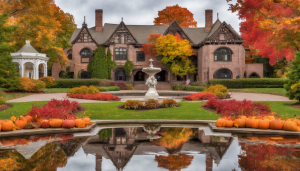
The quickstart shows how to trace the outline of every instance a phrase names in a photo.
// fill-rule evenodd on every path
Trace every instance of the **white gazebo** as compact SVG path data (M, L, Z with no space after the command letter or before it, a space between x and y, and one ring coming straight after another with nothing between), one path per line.
M26 40L26 44L18 51L14 53L11 53L12 58L13 56L13 61L16 65L16 71L20 73L18 74L22 77L28 77L32 79L38 79L42 77L47 76L47 63L49 59L46 55L46 54L39 53L37 50L32 47L29 40Z

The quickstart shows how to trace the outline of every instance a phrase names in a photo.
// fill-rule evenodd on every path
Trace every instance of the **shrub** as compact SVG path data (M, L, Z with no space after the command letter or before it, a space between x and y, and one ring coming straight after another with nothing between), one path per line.
M71 98L85 99L96 100L108 101L111 100L118 101L121 99L117 96L115 96L107 93L93 94L69 94L68 92L67 96Z
M60 119L73 118L75 117L76 112L80 111L83 109L81 105L77 102L73 101L74 102L71 102L68 100L67 99L61 100L52 99L51 101L46 103L43 107L39 108L37 106L33 106L33 107L26 115L32 116L33 120L36 121L39 119L43 119L60 118Z
M89 87L85 86L80 86L82 87L78 87L72 88L69 92L69 94L73 95L74 94L99 94L100 92L96 87L92 86Z
M182 85L177 84L173 84L172 87L173 90L182 90Z
M226 95L229 91L225 86L218 84L216 85L211 85L203 92L209 92L215 94L218 98L223 99L227 98L226 97Z
M286 94L291 100L294 99L298 100L300 103L300 89L299 85L300 77L300 52L297 52L295 56L295 58L292 62L292 65L291 72L287 74L288 81L287 82L284 86L287 92ZM298 84L298 85L296 84L297 82Z
M39 80L44 82L47 88L51 88L51 87L55 86L55 79L54 78L50 76L46 76L46 77L39 78Z
M242 78L238 79L213 79L209 80L209 83L214 85L219 84L220 84L227 87L228 88L283 88L283 85L287 83L288 81L288 79L282 78L250 78L252 79L246 78Z
M258 115L258 114L262 116L265 115L269 115L269 114L271 111L269 106L265 104L251 102L249 99L249 101L245 100L241 101L237 101L233 99L231 100L219 100L213 99L215 100L210 100L203 106L208 107L214 109L223 116L235 115L236 117L241 115L250 116L254 116Z
M127 100L124 104L124 108L127 109L137 109L142 107L143 105L143 103L141 101L137 100Z
M199 92L201 93L192 94L185 97L183 98L186 100L195 101L206 100L217 99L217 97L214 93L206 92Z
M101 80L99 79L56 79L55 82L56 82L56 86L54 87L59 88L71 88L83 86L85 85L86 86L92 86L90 85L98 86L100 84Z
M125 72L126 76L131 76L132 70L136 70L135 69L134 65L132 61L127 60L123 66L123 68Z
M130 84L126 84L127 88L127 90L134 90L133 86Z
M120 88L116 86L111 86L109 87L97 87L100 92L107 91L120 91Z
M116 84L114 85L120 87L121 90L127 90L127 87L125 82L123 81L120 81L113 83Z
M145 103L145 107L148 109L155 109L159 107L160 105L157 100L153 99L148 99Z
M191 86L197 86L206 87L206 83L201 81L199 81L191 83Z
M178 104L175 100L171 99L164 99L160 106L166 108L177 107L178 105Z
M27 77L24 77L20 78L20 80L19 84L20 90L31 92L33 92L42 91L45 87L45 83L42 81L38 80L34 80Z
M100 87L104 87L115 86L115 83L111 80L106 79L102 79L100 80L99 81L99 85Z
M6 102L2 93L0 91L0 105L2 105L6 103Z

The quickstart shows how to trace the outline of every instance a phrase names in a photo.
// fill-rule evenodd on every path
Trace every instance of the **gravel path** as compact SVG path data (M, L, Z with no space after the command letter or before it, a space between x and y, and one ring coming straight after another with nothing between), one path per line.
M60 100L64 99L68 99L71 101L77 101L80 103L107 103L107 101L98 101L94 100L78 99L70 98L65 95L68 93L49 93L45 94L35 94L7 101L8 102L21 102L42 101L49 101L54 98ZM231 98L233 99L240 100L245 100L243 99L254 101L292 101L287 98L287 97L276 95L267 94L251 93L236 92L232 92L231 94ZM143 96L120 96L122 102L124 102L127 100L143 100ZM180 102L183 97L184 96L165 96L160 99L161 100L164 98L170 98Z

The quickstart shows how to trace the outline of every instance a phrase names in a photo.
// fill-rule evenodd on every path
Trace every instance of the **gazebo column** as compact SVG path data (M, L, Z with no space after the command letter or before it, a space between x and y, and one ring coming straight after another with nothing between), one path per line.
M47 75L47 63L45 63L44 66L44 77L48 76Z
M32 79L39 79L39 66L37 63L34 67L34 78Z

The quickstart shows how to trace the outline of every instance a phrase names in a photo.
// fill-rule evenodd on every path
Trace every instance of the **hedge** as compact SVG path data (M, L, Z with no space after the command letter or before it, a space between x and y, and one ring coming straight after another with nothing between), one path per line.
M204 91L206 87L202 86L189 86L183 85L173 84L172 88L174 89L172 90L176 90L189 91Z
M225 86L228 88L283 88L283 85L287 83L288 79L284 78L243 78L239 79L213 79L209 80L209 84L214 84L212 85L220 84Z
M83 86L85 85L88 86L94 85L95 86L112 86L110 85L103 85L102 82L107 82L111 80L97 79L57 79L55 80L56 84L55 88L71 88Z
M97 87L100 92L107 91L120 91L120 87L115 86L111 86L109 87Z

